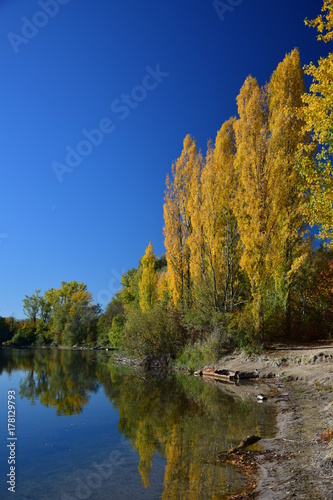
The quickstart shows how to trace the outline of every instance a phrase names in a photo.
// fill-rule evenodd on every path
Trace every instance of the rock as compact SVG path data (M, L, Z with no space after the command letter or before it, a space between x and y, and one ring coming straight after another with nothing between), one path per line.
M261 401L266 401L267 399L267 397L266 396L262 394L258 394L257 397L258 400Z
M254 379L259 378L259 371L257 370L255 370L251 372L241 371L236 371L235 373L235 377L238 379Z

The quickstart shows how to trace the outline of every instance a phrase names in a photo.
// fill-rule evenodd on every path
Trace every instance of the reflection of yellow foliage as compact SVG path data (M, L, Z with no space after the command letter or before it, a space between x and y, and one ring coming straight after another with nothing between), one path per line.
M204 453L206 446L202 447L202 440L200 437L200 431L197 427L191 436L178 425L174 425L169 439L166 446L166 454L167 462L164 480L164 491L162 497L163 500L176 499L180 498L190 500L194 499L207 498L214 499L223 498L224 494L221 484L226 483L225 477L220 475L224 472L220 467L216 470L215 458L213 455L205 458Z
M82 412L84 406L88 403L88 399L85 395L81 396L78 394L69 394L65 397L60 394L55 395L48 392L44 392L40 397L40 402L44 405L48 407L56 407L58 414L66 415L79 414Z
M38 397L41 404L49 407L56 407L58 415L67 415L78 414L82 412L84 407L88 402L88 396L91 390L96 390L96 380L93 373L89 373L90 369L94 372L96 368L94 364L90 365L87 361L87 355L83 353L67 351L52 351L50 355L37 351L34 353L33 360L29 359L30 369L32 364L33 368L25 380L21 383L20 390L20 394L29 399L33 404Z
M229 486L236 481L237 469L226 467L216 462L217 451L222 451L235 444L250 432L264 436L262 425L268 406L264 405L258 406L256 402L251 400L242 403L227 395L214 386L208 386L201 381L185 377L175 378L141 377L129 369L112 366L109 371L105 364L89 363L85 353L66 351L53 351L49 356L37 351L27 364L20 358L16 363L30 369L20 388L20 394L33 402L38 398L43 405L56 408L58 414L65 415L80 413L87 403L90 391L96 390L96 377L103 386L114 407L119 409L119 430L139 454L138 468L144 487L149 488L151 470L156 452L166 457L163 499L197 499L204 498L217 499L224 498Z
M140 460L138 469L140 473L143 483L146 489L150 484L150 471L152 467L152 461L155 451L155 440L152 434L152 427L144 421L140 421L138 429L136 433L136 438L135 445L138 451L140 456Z
M187 378L161 380L150 376L147 381L130 371L126 376L121 377L120 372L117 382L110 394L113 404L119 411L119 429L138 452L140 457L138 469L144 486L148 489L154 454L158 452L166 457L163 500L181 499L188 500L204 498L217 499L225 498L226 492L233 488L239 473L238 469L223 465L216 461L217 452L227 449L241 440L246 433L253 432L259 435L264 435L262 424L265 420L263 415L268 409L262 405L258 408L256 401L240 402L226 395L216 387L208 386L200 381Z
M179 429L179 425L174 425L172 429L171 434L166 445L165 451L167 462L164 479L164 488L163 499L169 498L173 498L174 494L179 492L178 488L180 483L179 478L174 472L180 469L181 463L181 447Z

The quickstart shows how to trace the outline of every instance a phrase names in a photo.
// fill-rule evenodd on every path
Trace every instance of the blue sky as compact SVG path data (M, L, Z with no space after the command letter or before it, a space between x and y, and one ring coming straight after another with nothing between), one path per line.
M251 74L264 84L286 53L298 46L303 65L326 54L329 48L316 40L316 32L304 26L304 17L313 18L320 12L322 0L225 0L229 10L218 13L211 0L126 1L104 0L0 0L0 128L1 146L0 165L1 185L0 208L0 315L22 317L22 299L38 288L44 290L70 280L85 281L97 302L104 306L118 287L121 273L137 264L150 240L158 256L163 252L163 201L166 175L181 152L183 138L189 133L195 136L204 153L208 138L214 139L222 123L236 112L236 97L246 77ZM86 134L98 128L104 130L90 137L96 145L88 145ZM82 156L74 158L72 151L78 149Z

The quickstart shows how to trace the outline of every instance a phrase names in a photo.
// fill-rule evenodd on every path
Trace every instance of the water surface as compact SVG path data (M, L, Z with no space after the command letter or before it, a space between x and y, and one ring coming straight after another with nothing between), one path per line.
M7 440L7 390L16 390L16 500L129 499L222 499L243 489L247 481L237 468L220 463L216 458L217 453L236 445L248 434L257 434L263 437L273 437L275 432L275 408L269 403L257 404L254 386L237 387L232 384L210 384L198 378L175 375L164 377L149 375L136 370L112 365L106 357L95 351L42 350L26 350L14 349L0 351L0 396L1 400L0 429L1 444L0 463L0 499L14 498L7 490L6 475L9 471Z

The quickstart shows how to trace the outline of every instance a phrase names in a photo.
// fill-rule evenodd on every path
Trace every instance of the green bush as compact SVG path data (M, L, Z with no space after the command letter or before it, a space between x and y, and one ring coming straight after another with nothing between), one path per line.
M176 361L176 366L180 367L184 367L188 368L192 372L198 370L204 366L209 364L213 362L216 358L215 354L208 340L201 343L199 342L193 343L195 344L190 343L185 347Z
M229 335L234 339L235 343L238 347L245 348L249 346L254 346L256 343L256 338L254 321L252 312L251 303L247 303L243 309L235 312L230 316L227 328Z
M40 347L46 345L48 342L49 344L48 330L47 326L43 323L42 322L38 322L36 329L36 345Z
M221 356L226 353L226 346L224 342L225 337L225 333L221 334L221 331L216 330L212 333L202 342L198 341L195 342L189 341L178 357L175 364L179 367L186 367L192 372L201 369L203 366L216 363Z
M148 364L153 360L159 360L166 363L172 358L175 358L177 354L184 344L186 336L184 329L180 323L180 318L177 311L172 311L160 305L156 305L153 309L143 313L139 310L134 308L128 312L124 332L124 347L128 354L133 355L141 359L145 358Z
M25 346L33 344L35 341L35 333L36 329L35 325L23 325L21 329L19 329L8 343L9 344L13 346Z

